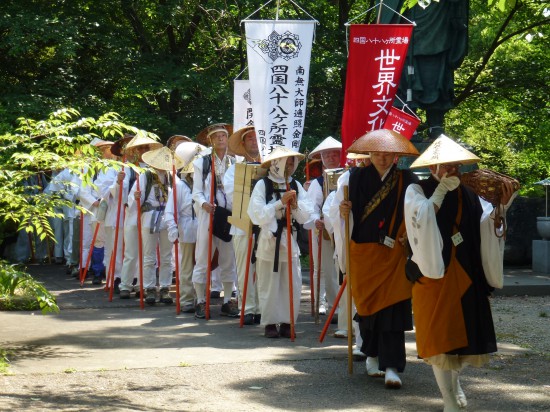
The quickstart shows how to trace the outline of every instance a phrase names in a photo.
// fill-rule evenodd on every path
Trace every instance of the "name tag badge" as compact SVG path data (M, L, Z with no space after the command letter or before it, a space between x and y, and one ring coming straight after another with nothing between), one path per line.
M388 247L393 249L395 244L395 240L387 236L385 236L383 244Z
M451 237L452 241L455 247L459 245L463 242L463 238L460 232L457 232L456 234Z

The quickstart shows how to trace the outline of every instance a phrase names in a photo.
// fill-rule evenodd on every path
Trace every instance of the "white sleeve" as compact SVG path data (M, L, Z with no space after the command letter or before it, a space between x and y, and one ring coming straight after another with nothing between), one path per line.
M332 224L331 207L335 197L335 191L332 191L327 197L324 203L322 210L323 214L325 218L324 221L326 230L331 235L334 231Z
M226 195L227 205L226 203L227 209L232 210L233 200L235 171L236 167L233 163L228 169L224 175L223 180L224 190Z
M263 180L259 180L256 184L251 195L248 207L247 212L254 225L265 226L276 220L276 211L284 207L280 199L275 202L266 204L265 194L266 196L265 184Z
M309 198L307 193L300 183L297 180L296 183L298 188L297 201L297 209L291 209L292 216L299 224L303 224L310 219L310 217L313 212L314 206Z
M505 243L503 235L503 228L498 228L496 231L500 238L495 233L494 221L496 209L488 202L479 197L483 212L480 222L481 252L482 264L487 281L492 286L499 289L503 287L503 260ZM505 214L504 209L501 213Z
M425 197L423 190L418 184L412 184L407 187L405 197L404 212L407 235L413 254L412 260L417 264L422 274L428 278L438 279L444 277L445 267L442 254L443 246L443 241L437 224L435 208L433 202Z
M307 192L307 196L313 206L313 211L311 214L310 218L304 225L304 229L311 230L315 229L315 221L320 219L323 200L323 192L322 188L317 179L312 180L309 188Z
M346 273L346 246L350 240L345 238L345 220L341 217L339 208L340 204L344 199L344 186L349 186L349 178L350 172L346 171L338 180L337 187L332 203L329 210L329 216L333 230L335 245L335 252L338 257L338 261L340 269L343 273ZM349 218L350 236L353 230L353 214L350 212Z
M193 198L198 209L200 209L205 202L208 203L207 197L205 192L205 182L203 182L203 172L202 168L203 164L203 157L195 160L193 164L194 168L193 183L193 190L192 194ZM211 174L208 172L207 180Z

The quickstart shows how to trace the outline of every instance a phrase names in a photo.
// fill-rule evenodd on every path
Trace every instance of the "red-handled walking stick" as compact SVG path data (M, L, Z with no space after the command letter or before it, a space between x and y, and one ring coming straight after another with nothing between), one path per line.
M91 260L92 255L96 239L98 234L100 223L96 221L96 225L91 243L86 261L85 266L81 266L80 271L80 285L83 286L84 281L86 277L86 272ZM82 235L83 221L84 215L85 214L81 213L81 238L82 240ZM82 244L81 249L80 262L82 262Z
M328 316L324 326L320 335L319 342L322 343L324 339L338 305L347 283L347 279L348 278L344 277L342 284L337 295L333 306Z
M111 256L111 265L109 275L112 281L110 284L109 301L111 302L113 297L114 285L114 277L116 268L116 264L118 244L119 233L120 227L120 217L122 205L122 198L124 186L123 187L123 181L119 183L119 190L117 202L117 214L115 227L115 231L114 246ZM126 155L123 156L123 163L127 162L126 161Z
M180 277L179 266L179 240L177 237L174 243L175 251L175 260L176 282L176 314L179 315L180 313L180 290L179 288L180 284L179 275ZM172 175L173 189L172 187L173 195L174 220L176 227L179 233L178 222L178 214L179 214L177 206L177 194L176 173L175 160L176 159L172 158Z
M138 243L139 282L140 284L140 307L143 311L144 307L144 300L143 277L143 254L142 235L141 212L141 198L136 198L137 219ZM141 193L140 188L140 177L139 173L136 173L136 188L139 193Z
M208 320L210 319L210 289L212 266L212 259L213 237L213 224L214 212L212 211L209 216L208 239L207 269L206 290L206 298L205 319ZM215 202L215 195L216 197L215 188L216 184L215 167L215 148L216 147L212 146L211 163L211 178L210 197L209 202L213 205Z
M292 259L292 241L291 218L291 202L289 201L286 208L287 246L287 255L289 286L289 294L290 316L290 323L291 341L293 342L295 339L295 330L294 313L293 282ZM288 180L288 172L285 167L285 178L286 190L289 191L290 187Z

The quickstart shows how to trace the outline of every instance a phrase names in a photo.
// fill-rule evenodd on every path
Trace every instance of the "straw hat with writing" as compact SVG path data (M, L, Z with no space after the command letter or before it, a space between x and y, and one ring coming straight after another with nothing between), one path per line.
M211 146L210 136L215 133L221 131L225 132L228 137L233 133L233 128L231 124L223 123L216 123L218 124L213 124L206 127L200 131L195 140L199 143L207 147Z
M475 155L445 135L441 134L411 165L410 168L414 168L427 167L433 165L449 163L454 163L471 164L480 161L480 158Z
M393 153L397 155L408 156L418 156L419 152L410 141L400 134L392 130L382 129L369 132L357 139L347 150L348 153L364 154L377 153Z
M162 147L147 152L142 155L143 161L153 168L167 171L171 171L175 161L176 170L184 166L184 162L167 147Z
M342 143L330 136L322 141L311 153L310 151L309 158L312 159L321 158L321 153L325 151L334 150L342 150Z

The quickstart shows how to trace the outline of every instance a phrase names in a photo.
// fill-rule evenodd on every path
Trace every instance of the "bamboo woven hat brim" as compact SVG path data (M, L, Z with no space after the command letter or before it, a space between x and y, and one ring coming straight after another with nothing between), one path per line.
M158 149L163 147L162 143L156 141L149 137L142 134L138 134L126 145L125 150L126 154L131 154L136 148L140 146L144 146L148 145L152 151L153 150Z
M397 155L410 156L418 156L419 153L412 143L403 136L392 130L380 129L367 133L356 140L352 144L347 150L348 153L367 154L374 152L378 152L393 153Z
M127 144L135 137L133 135L125 134L123 137L118 140L114 142L113 146L111 146L111 153L117 156L122 157Z
M149 151L143 154L142 157L143 161L153 168L168 171L172 170L173 161L175 163L176 170L184 166L184 162L167 147L161 147L161 148Z
M370 155L368 154L351 153L347 153L347 159L354 160L365 159L370 158Z
M445 135L441 134L410 166L410 168L417 168L440 164L451 163L471 164L480 161L480 158L475 155Z
M309 155L309 159L321 158L321 152L329 150L342 150L342 143L330 136L322 141Z
M216 124L210 125L201 130L196 137L195 141L207 147L211 146L210 139L210 135L216 132L221 131L225 131L229 137L233 132L233 128L231 124L223 123L218 123Z
M241 144L243 140L243 136L248 133L254 132L254 126L247 126L242 128L231 134L228 141L228 145L229 151L236 155L243 156L247 156L243 144Z
M261 167L264 168L269 169L271 165L271 161L274 160L286 157L297 157L299 161L304 159L306 156L298 152L293 151L285 147L281 146L277 146L264 160L261 164Z
M180 142L191 142L193 140L186 136L182 135L172 135L168 140L165 146L174 151Z

